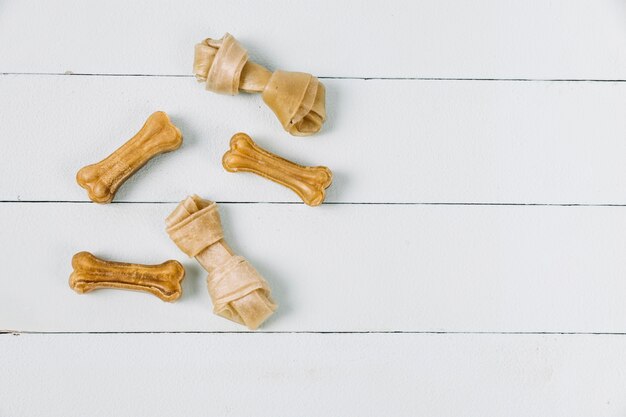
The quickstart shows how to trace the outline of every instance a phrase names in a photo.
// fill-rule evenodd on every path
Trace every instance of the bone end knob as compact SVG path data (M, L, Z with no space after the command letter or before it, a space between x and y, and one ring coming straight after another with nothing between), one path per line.
M178 149L182 143L182 135L179 129L172 124L167 114L161 111L157 111L150 116L138 133L110 155L98 163L86 166L80 169L76 176L77 183L83 188L87 190L89 198L96 203L107 203L111 202L120 186L138 170L156 155Z
M182 201L166 219L167 233L177 246L189 256L195 257L208 273L207 282L214 309L214 313L255 330L278 308L271 298L269 285L247 260L234 254L224 240L217 204L194 195Z
M325 190L332 184L332 172L327 167L321 166L309 167L296 164L260 148L246 133L236 133L230 141L230 150L225 153L222 160L223 167L230 172L236 172L240 171L251 172L273 181L289 188L293 191L309 206L318 206L325 200Z
M170 260L158 265L144 265L109 261L101 259L88 252L78 252L72 259L73 272L70 276L69 285L73 290L80 294L101 288L109 288L124 289L148 292L156 296L162 300L170 302L178 299L182 293L181 283L185 275L185 270L179 262Z
M295 136L307 136L317 133L321 128L326 118L325 101L325 87L317 78L308 73L280 71L271 72L264 67L249 60L247 50L231 35L227 33L220 39L206 39L195 46L194 64L193 70L197 80L206 84L206 89L221 94L235 95L242 91L250 93L262 93L262 97L267 106L272 110L285 130Z

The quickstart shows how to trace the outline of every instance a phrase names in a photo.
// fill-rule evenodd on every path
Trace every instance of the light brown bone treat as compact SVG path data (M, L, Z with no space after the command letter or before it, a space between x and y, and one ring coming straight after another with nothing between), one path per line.
M251 329L256 329L278 308L271 298L269 285L258 272L243 258L234 254L224 240L217 204L194 195L184 199L166 219L167 232L176 245L190 257L195 257L208 273L207 282L214 309L214 313L244 325Z
M125 263L102 260L87 252L80 252L75 254L72 260L73 271L70 277L69 284L72 289L81 294L100 288L113 288L145 291L153 294L164 301L173 301L178 299L182 293L181 282L186 274L183 267L178 261L170 260L158 265L146 265Z
M247 52L232 35L227 33L219 40L209 38L195 46L194 73L199 82L205 82L208 90L218 93L234 95L241 91L252 93L261 92L264 101L273 111L286 131L295 136L307 136L318 132L326 118L325 103L325 87L317 78L308 73L279 71L271 72L262 66L248 60Z
M325 166L307 167L296 164L271 153L257 146L246 133L236 133L230 141L230 150L225 153L222 160L223 165L226 170L231 172L244 171L254 173L290 188L308 205L316 206L322 203L325 197L325 189L332 184L332 172Z
M131 176L151 159L158 154L178 149L182 143L182 135L178 128L171 123L166 113L157 111L148 118L139 132L105 159L98 163L86 166L79 170L76 177L78 184L87 190L90 199L97 203L109 203L113 198L119 187Z

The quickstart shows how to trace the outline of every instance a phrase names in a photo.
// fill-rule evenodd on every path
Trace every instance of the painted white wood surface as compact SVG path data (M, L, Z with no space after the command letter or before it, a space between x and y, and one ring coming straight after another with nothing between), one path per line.
M133 135L156 108L167 111L184 134L184 147L149 164L120 189L115 201L178 201L183 193L211 194L220 201L298 201L298 197L289 190L250 174L228 174L220 164L231 136L238 131L248 132L262 145L290 159L311 165L327 165L335 172L334 182L328 193L327 202L465 202L583 204L626 204L623 178L626 171L626 83L571 82L327 80L329 119L321 134L307 138L295 138L282 131L277 121L258 95L227 97L209 93L193 79L182 78L5 75L0 77L0 100L0 134L5 143L0 158L0 200L87 200L86 192L75 184L75 174L81 166L101 160Z
M228 240L237 252L248 258L268 280L281 307L263 329L267 331L341 331L626 332L626 305L624 301L626 266L626 233L626 211L621 207L569 207L386 205L325 205L314 209L301 205L253 204L223 204L221 211ZM103 207L93 204L9 203L0 205L0 229L7 244L0 256L4 277L0 282L0 329L40 331L180 331L245 330L240 326L213 315L205 283L205 274L196 261L185 257L166 236L163 220L175 204L120 204ZM183 298L169 305L147 294L106 289L79 296L68 288L72 254L85 249L106 258L132 262L158 263L170 258L181 260L187 269Z
M238 37L258 61L274 68L308 71L319 76L368 77L532 78L626 79L626 5L623 0L482 0L469 2L452 0L356 1L318 0L315 4L285 0L268 2L242 1L211 2L202 0L181 2L171 1L52 1L43 6L37 1L5 1L0 4L0 72L55 72L146 74L191 74L193 44L207 37L219 37L228 30Z
M227 415L232 416L268 415L329 416L477 416L542 416L585 417L622 416L626 407L624 396L626 356L626 337L587 335L517 335L331 334L327 335L295 334L157 334L127 335L25 335L0 337L0 414L14 417L28 417L36 415L83 416Z
M626 84L622 82L475 81L479 79L626 80L626 3L621 0L522 0L333 2L324 0L314 3L233 1L41 2L0 0L0 264L0 330L45 332L41 334L0 334L0 416L143 415L253 415L623 416L625 375L626 210L624 206ZM163 219L178 200L193 192L221 201L227 239L267 277L280 304L277 314L255 335L212 314L202 269L177 250L163 230ZM285 134L257 96L222 97L207 93L190 77L193 44L207 36L219 36L230 30L248 47L254 60L274 68L309 71L327 79L329 120L321 135L297 140ZM122 188L117 200L132 203L103 206L67 202L87 199L73 179L79 166L97 161L133 134L148 114L157 109L167 110L186 135L182 150L155 159ZM183 299L169 305L147 294L108 290L77 296L67 285L72 254L86 249L106 258L149 263L175 257L187 267ZM298 201L289 191L249 174L225 174L218 163L233 132L244 129L266 147L304 164L326 164L336 172L327 200L334 203L313 209L297 204L267 204ZM209 332L203 334L98 334L92 332L153 332ZM408 78L403 80L359 80L346 78ZM68 71L91 76L50 75Z

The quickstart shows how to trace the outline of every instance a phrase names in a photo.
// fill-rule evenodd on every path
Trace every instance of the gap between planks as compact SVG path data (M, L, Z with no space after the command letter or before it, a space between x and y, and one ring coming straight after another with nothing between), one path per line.
M490 331L383 331L305 331L248 331L244 330L238 331L33 331L1 330L0 335L11 335L16 336L23 335L106 335L125 334L130 335L153 334L264 334L310 334L329 335L373 334L377 335L398 334L448 335L548 335L613 336L626 336L626 332L571 332L545 331L506 331L502 332Z
M326 80L362 80L366 81L370 80L403 81L482 81L505 82L585 82L617 83L626 82L626 79L613 79L559 78L478 78L448 77L387 77L333 76L320 76L319 79ZM2 72L1 75L40 76L76 76L99 77L150 77L173 78L195 78L195 75L181 74L137 74L115 73L83 73L67 72L63 73L51 72Z
M324 202L323 205L365 205L416 206L505 206L516 207L520 206L541 207L626 207L626 204L608 203L525 203L500 202ZM88 200L21 200L0 200L0 204L73 204L96 204ZM230 204L251 205L256 204L279 205L305 205L301 202L271 201L216 201L217 204ZM114 201L108 204L176 204L181 201Z

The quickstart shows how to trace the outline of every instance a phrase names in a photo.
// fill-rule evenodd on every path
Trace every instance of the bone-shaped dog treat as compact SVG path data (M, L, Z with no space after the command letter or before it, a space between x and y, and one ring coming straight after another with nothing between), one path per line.
M182 293L181 282L186 274L183 267L178 261L170 260L158 265L145 265L125 263L102 260L87 252L78 252L72 259L73 272L70 276L69 284L72 289L81 294L100 288L114 288L144 291L151 293L165 301L173 301L178 299Z
M325 104L325 87L317 78L308 73L279 71L271 72L262 66L248 60L247 52L232 35L226 33L221 40L207 39L195 46L194 73L198 81L205 82L208 90L219 93L234 95L241 91L262 93L263 100L273 111L286 131L295 136L309 136L319 131L326 117Z
M207 282L214 309L214 313L244 325L251 329L256 329L273 313L277 306L272 301L268 284L254 268L243 258L234 254L224 240L220 218L216 203L202 199L195 194L182 201L166 219L167 232L176 245L190 257L195 257L208 273Z
M231 138L230 149L223 157L222 162L225 169L230 172L245 171L254 173L290 188L308 205L316 206L322 203L325 197L325 189L331 185L332 179L332 172L325 166L307 167L296 164L273 154L257 146L246 133L237 133Z
M105 159L98 163L86 166L79 170L76 177L78 184L87 190L90 199L97 203L110 203L118 189L126 180L155 156L161 153L172 151L180 147L182 143L182 135L178 128L171 123L166 113L157 111L148 118L139 132Z

